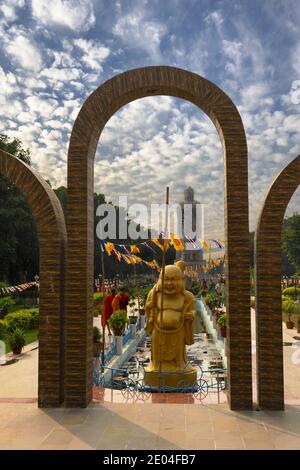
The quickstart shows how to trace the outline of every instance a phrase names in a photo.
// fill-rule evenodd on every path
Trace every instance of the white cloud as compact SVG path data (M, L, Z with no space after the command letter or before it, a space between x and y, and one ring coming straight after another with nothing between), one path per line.
M88 67L94 70L98 71L102 71L102 64L109 55L110 53L110 49L103 46L100 42L89 40L82 39L74 40L74 44L81 50L82 54L81 61Z
M23 0L7 0L1 5L0 6L0 11L3 15L5 19L9 24L17 19L17 13L16 9L18 8L22 8L24 5L25 1Z
M1 66L0 67L0 77L1 89L0 100L0 104L5 104L13 93L16 93L18 90L17 82L16 78L13 73L10 72L6 73L5 72Z
M72 30L79 32L88 31L95 23L95 17L93 9L93 2L89 0L31 0L32 6L32 13L35 19L48 28L50 26L55 25L59 25L70 28Z
M36 45L27 37L23 34L19 34L5 42L5 50L9 55L13 63L27 70L36 72L40 70L42 66L42 57Z
M120 17L113 29L113 33L121 39L123 43L133 48L138 48L147 52L153 60L157 60L161 59L161 54L160 47L161 39L167 34L167 28L165 24L161 22L152 20L152 21L146 19L145 15L141 10L136 13L132 13Z

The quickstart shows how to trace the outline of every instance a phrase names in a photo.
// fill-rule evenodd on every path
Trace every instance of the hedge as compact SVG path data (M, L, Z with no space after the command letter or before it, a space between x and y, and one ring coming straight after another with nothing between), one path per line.
M300 298L300 288L298 287L290 287L283 289L282 293L283 295L291 298L294 299L295 297Z
M6 336L7 332L7 322L4 320L0 320L0 339L2 339Z
M5 320L7 324L7 328L10 332L16 328L20 328L25 331L30 329L34 329L38 327L39 313L38 308L34 309L25 309L10 313L5 316Z

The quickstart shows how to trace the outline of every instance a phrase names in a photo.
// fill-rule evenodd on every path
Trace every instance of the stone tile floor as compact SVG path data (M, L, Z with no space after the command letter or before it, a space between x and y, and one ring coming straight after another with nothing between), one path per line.
M300 407L288 406L284 412L234 412L229 410L227 404L215 405L202 405L162 403L92 403L87 409L38 409L36 403L0 403L0 449L104 449L108 450L119 449L123 450L138 449L150 450L161 449L237 449L300 449Z

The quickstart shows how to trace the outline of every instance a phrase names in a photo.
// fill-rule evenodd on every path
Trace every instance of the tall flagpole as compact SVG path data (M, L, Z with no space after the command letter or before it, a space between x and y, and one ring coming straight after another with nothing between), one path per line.
M105 308L105 291L104 282L105 276L104 259L103 246L101 245L101 258L102 278L102 283L103 303L103 309ZM102 345L101 358L102 356L101 363L101 373L105 372L104 371L105 350L105 325L103 325L102 328ZM103 315L103 310L102 312Z
M161 300L160 319L160 323L162 329L163 320L163 316L164 296L165 272L166 252L166 238L168 231L168 220L169 198L169 187L166 187L166 202L165 217L164 236L163 247L162 264L161 289ZM161 383L162 362L161 357L161 332L159 336L160 344L160 371L159 369L160 375L160 380L159 382Z

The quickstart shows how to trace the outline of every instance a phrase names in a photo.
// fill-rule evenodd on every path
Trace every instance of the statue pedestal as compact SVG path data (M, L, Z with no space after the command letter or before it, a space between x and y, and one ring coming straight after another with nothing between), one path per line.
M192 386L197 380L197 370L192 367L193 366L188 366L186 369L173 372L164 372L160 373L160 371L150 370L145 369L144 381L145 385L157 388L162 387L171 387L175 389L179 389L188 388Z

